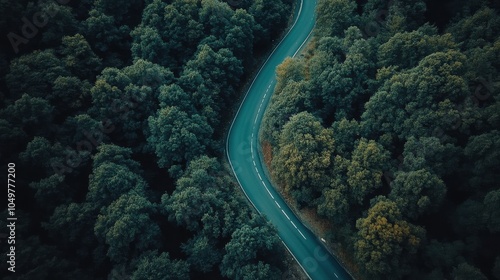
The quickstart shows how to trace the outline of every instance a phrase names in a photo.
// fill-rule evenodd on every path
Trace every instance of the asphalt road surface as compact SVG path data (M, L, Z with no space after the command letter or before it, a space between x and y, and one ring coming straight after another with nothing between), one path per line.
M249 200L260 213L267 217L276 228L281 239L308 276L313 280L340 279L352 279L349 275L328 252L322 243L321 237L316 236L300 222L281 197L274 189L266 174L259 154L258 137L262 117L273 92L276 81L275 72L277 66L287 57L293 57L297 55L310 36L315 23L315 16L316 0L299 0L295 13L293 26L264 64L256 76L232 123L228 136L226 149L229 162L238 181Z

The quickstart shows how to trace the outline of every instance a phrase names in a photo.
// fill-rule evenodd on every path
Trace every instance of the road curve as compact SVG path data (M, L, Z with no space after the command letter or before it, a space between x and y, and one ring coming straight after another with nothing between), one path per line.
M309 277L314 280L341 279L352 279L349 275L328 252L323 245L320 239L301 223L281 197L274 189L266 175L258 150L258 140L259 130L263 115L274 89L276 81L275 74L276 67L287 57L292 57L296 55L307 41L315 24L315 16L316 0L299 0L298 6L295 12L293 26L268 58L254 79L230 127L226 144L227 157L235 176L247 197L259 213L263 214L277 229L280 238Z

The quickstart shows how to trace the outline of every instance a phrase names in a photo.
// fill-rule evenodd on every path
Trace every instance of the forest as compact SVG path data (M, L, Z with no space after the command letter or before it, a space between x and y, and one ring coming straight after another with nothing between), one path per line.
M272 158L268 159L272 175L284 196L291 197L299 210L310 209L328 225L328 243L347 253L348 268L360 279L500 279L500 75L500 6L498 1L420 1L404 0L386 1L318 0L316 28L313 39L304 56L286 59L277 69L277 86L263 120L261 139L263 147L271 147Z
M224 162L224 129L231 119L233 107L238 103L242 86L259 62L271 49L271 38L279 38L288 25L294 4L292 0L148 0L144 1L92 0L77 1L61 0L16 1L0 0L0 32L2 36L0 43L0 156L3 168L12 162L16 169L16 273L7 272L8 262L1 261L2 279L264 279L280 279L287 268L282 257L285 253L274 227L254 211L246 200ZM6 228L8 213L2 206L0 228ZM7 251L7 242L1 238L2 253Z

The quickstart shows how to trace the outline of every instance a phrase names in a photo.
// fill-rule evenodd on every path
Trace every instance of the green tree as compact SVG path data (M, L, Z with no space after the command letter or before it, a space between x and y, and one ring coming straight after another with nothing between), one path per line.
M228 29L224 32L228 35L226 35L224 45L231 50L234 55L238 58L243 61L243 66L250 66L251 60L253 56L253 47L248 46L253 46L254 38L254 34L255 22L254 18L243 9L237 9L234 13L230 19L230 24L225 28Z
M275 92L271 98L271 102L268 108L264 114L262 128L262 135L264 139L270 142L273 147L278 146L280 135L284 125L289 121L290 117L303 111L311 107L309 102L307 83L302 81L300 82L294 82L292 81L286 85L284 89L280 92Z
M441 143L439 139L435 137L419 137L421 138L410 137L404 145L403 158L403 167L405 171L410 171L422 169L427 169L439 176L450 174L459 164L459 158L462 152L461 149L450 143Z
M75 76L81 79L93 80L96 73L100 70L101 64L101 59L94 53L86 39L80 34L75 34L77 35L63 37L59 52L63 59L65 69L69 71Z
M170 220L185 227L189 230L202 233L213 241L229 237L234 230L242 225L248 218L248 212L241 210L241 199L228 194L233 193L235 185L229 177L221 174L221 164L214 158L203 156L190 161L185 171L181 173L177 181L175 190L171 195L165 194L162 197L162 203Z
M93 8L89 13L88 18L82 22L82 34L87 39L91 46L101 53L106 53L108 57L108 61L104 62L105 65L116 66L120 66L121 62L120 60L115 58L119 55L112 51L119 50L126 52L130 49L130 41L128 38L130 32L130 28L126 25L120 25L114 17L110 15L107 15L102 11Z
M98 213L93 203L83 202L85 203L75 203L61 204L56 207L47 222L42 223L42 227L47 231L54 242L67 249L71 248L73 254L82 259L91 257L97 244L97 240L93 230ZM100 265L99 258L94 258L92 261L92 266L98 267Z
M401 69L411 68L417 66L420 60L429 55L436 52L443 52L454 49L457 49L457 44L455 43L451 34L438 35L435 27L424 25L417 30L408 32L397 33L386 42L379 47L378 52L379 64L386 67L393 66L397 66Z
M158 158L158 163L160 167L169 167L174 164L184 163L196 157L205 153L211 146L211 138L213 130L207 122L206 118L196 114L190 116L185 112L176 107L166 107L158 111L158 115L154 117L150 117L148 121L151 134L148 139L148 143L153 147Z
M120 165L112 162L107 162L94 167L93 172L89 177L89 191L87 194L87 200L95 204L95 207L101 208L107 206L114 201L126 193L131 192L137 195L143 195L147 185L145 181L138 175L134 173L124 165Z
M499 36L496 36L500 30L500 18L495 10L488 7L483 7L472 15L473 16L463 18L454 23L449 25L447 32L451 33L457 42L463 43L462 48L466 50L475 48L476 47L482 47L489 43L497 40Z
M66 116L82 111L90 106L91 97L90 92L92 85L88 81L80 79L74 76L59 76L53 81L52 93L46 97L55 108L56 114L58 116Z
M254 17L256 24L254 33L255 35L255 40L257 45L264 45L268 42L286 25L291 9L291 1L286 0L282 1L270 0L255 0L247 11Z
M424 236L425 232L423 228L411 224L404 220L396 203L386 199L381 199L370 208L366 217L359 219L356 223L356 227L359 231L356 237L355 248L355 255L358 261L365 264L365 270L370 275L382 278L389 276L396 278L401 277L409 272L409 266L417 251Z
M178 84L170 84L172 85L161 86L160 91L158 98L160 102L160 108L170 107L171 106L175 106L189 114L197 113L190 95L183 90Z
M317 11L318 16L316 33L321 37L341 36L348 27L355 24L357 20L355 12L356 8L356 2L349 0L318 0Z
M369 195L382 186L382 175L389 157L389 153L379 144L373 140L366 140L365 138L361 138L351 155L351 159L347 167L347 181L352 198L356 203L361 204L369 197Z
M144 59L171 69L176 73L180 73L180 66L184 64L196 50L196 47L203 37L203 25L199 22L198 15L199 10L198 1L191 1L174 1L170 4L166 5L161 1L152 1L144 10L142 18L142 23L131 34L134 39L132 47L132 53L135 59Z
M124 262L131 258L135 253L156 247L160 233L160 230L157 224L153 222L150 216L154 213L154 206L145 198L141 195L131 192L121 196L107 207L103 208L97 218L94 231L99 241L108 245L107 255L113 263L119 263Z
M32 6L34 10L28 14L33 14L37 12L43 13L48 16L49 14L47 22L43 27L43 32L41 32L41 41L44 45L57 47L61 39L65 36L73 35L78 31L79 23L74 14L72 8L66 5L61 5L55 2L43 2L38 2L38 5Z
M496 233L500 232L500 190L495 190L488 192L484 199L484 208L485 206L484 214L486 217L486 224L491 233Z
M322 201L317 208L318 214L323 215L327 217L331 220L337 225L342 225L346 221L349 209L349 199L347 191L347 187L336 180L334 180L331 186L323 190Z
M170 66L174 63L168 59L169 52L169 48L168 43L163 40L161 36L160 31L153 27L147 26L139 26L131 32L131 34L133 41L131 49L134 59L142 59L163 65L164 66Z
M187 262L196 270L205 273L212 271L215 265L221 262L222 258L222 254L221 250L216 247L213 240L210 240L207 236L201 235L197 235L192 238L186 243L182 245L183 251L188 255Z
M279 93L283 91L285 86L286 86L292 82L299 82L305 79L305 66L304 60L300 59L292 58L288 57L276 68L277 82L275 88L275 93Z
M291 117L289 121L283 127L281 134L278 153L273 159L272 164L273 170L278 180L284 183L287 192L291 192L297 200L310 204L329 183L329 172L333 165L332 155L334 148L334 141L332 131L328 129L323 128L318 120L309 113L303 112Z
M463 72L463 62L465 58L462 54L456 51L434 53L422 59L417 67L396 74L384 83L365 105L366 110L363 114L362 118L369 129L374 131L395 133L401 139L407 139L411 136L420 137L433 135L438 127L445 131L456 128L457 119L460 119L459 113L454 104L462 102L469 93L466 82L461 76Z
M33 97L27 94L23 94L20 99L16 100L14 104L9 105L2 113L3 115L10 123L15 124L28 135L39 136L45 136L50 134L51 130L51 124L53 116L54 107L49 104L46 100L38 97Z
M183 260L171 260L169 254L170 253L163 252L160 254L156 251L148 251L142 254L140 258L138 259L135 270L130 279L135 280L150 280L155 279L176 280L189 279L189 266Z
M225 254L220 266L221 274L226 277L234 279L279 279L280 271L263 260L272 258L277 252L279 241L272 227L264 222L262 218L258 217L253 217L253 221L249 224L245 225L234 231L229 242L225 245Z
M452 275L453 279L454 280L464 280L469 279L484 280L488 279L479 269L467 263L462 263L453 269Z
M102 144L97 148L98 152L93 157L93 166L95 170L102 165L106 163L110 163L118 165L128 169L134 173L138 174L142 174L140 163L132 159L132 149L128 148L121 147L113 144Z
M340 155L347 158L350 157L351 152L355 149L356 144L356 140L360 138L361 134L361 127L358 121L354 120L348 120L344 118L340 120L336 121L332 124L332 128L334 136L336 143L336 152Z
M389 198L397 203L398 206L404 216L409 218L416 219L421 215L430 211L436 211L440 206L446 194L446 187L444 183L439 177L424 169L405 172L398 172L395 179L391 184L391 191Z
M117 143L124 145L131 146L139 150L145 149L145 139L149 136L150 132L147 125L147 120L158 108L158 96L162 85L170 82L173 78L173 74L167 69L163 67L144 60L137 60L131 65L122 69L112 68L106 68L99 77L91 90L93 107L88 111L98 119L104 120L113 124L121 133L116 133L112 135Z
M211 97L217 105L222 106L227 105L226 100L231 99L235 92L235 85L239 82L243 73L243 69L240 60L236 58L230 50L225 48L215 51L207 45L200 45L196 56L186 64L186 71L196 71L200 74L204 81L204 84L209 90L214 92ZM220 108L213 108L216 112L220 112ZM212 124L214 120L210 120Z
M201 7L199 11L199 19L204 28L204 34L216 36L214 37L219 38L224 38L226 35L226 31L225 33L226 26L230 26L230 19L234 12L230 9L229 5L221 1L211 0L201 0Z
M500 155L499 151L500 143L499 137L500 135L500 131L496 130L491 130L490 132L475 136L470 137L468 142L464 150L464 153L469 162L473 163L471 166L473 176L470 179L471 186L478 188L485 188L490 186L492 187L496 185L499 179L500 174L498 170L500 166Z
M38 50L14 59L10 62L10 72L6 75L5 80L10 92L14 100L22 96L20 95L27 94L34 97L45 97L51 90L53 82L60 76L68 76L68 71L64 66L63 62L58 58L52 49L42 51Z

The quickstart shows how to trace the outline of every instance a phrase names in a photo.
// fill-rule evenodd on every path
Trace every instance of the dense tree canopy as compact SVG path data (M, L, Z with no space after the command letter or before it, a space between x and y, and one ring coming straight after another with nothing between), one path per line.
M500 56L498 6L486 1L462 2L449 9L427 1L380 1L320 0L318 4L318 19L314 37L305 56L286 60L276 70L278 84L263 120L261 140L273 152L268 156L273 177L279 182L281 191L296 202L299 210L307 206L307 216L313 208L323 223L321 229L328 228L329 241L348 254L351 271L361 279L482 279L498 277L498 253L493 248L498 246L498 178L500 162L498 155L499 99L498 77Z
M224 128L251 72L271 49L273 40L284 31L292 11L291 0L174 0L122 1L112 0L57 1L19 1L12 3L0 0L0 8L5 14L0 20L0 32L5 40L0 41L0 156L5 163L15 163L19 173L17 185L23 186L16 201L16 214L24 218L15 227L24 243L15 251L19 256L15 275L4 275L8 279L278 279L284 262L274 256L283 252L274 229L253 212L222 162L223 154ZM247 237L257 240L250 248L245 245ZM7 271L7 263L2 261L1 269Z

